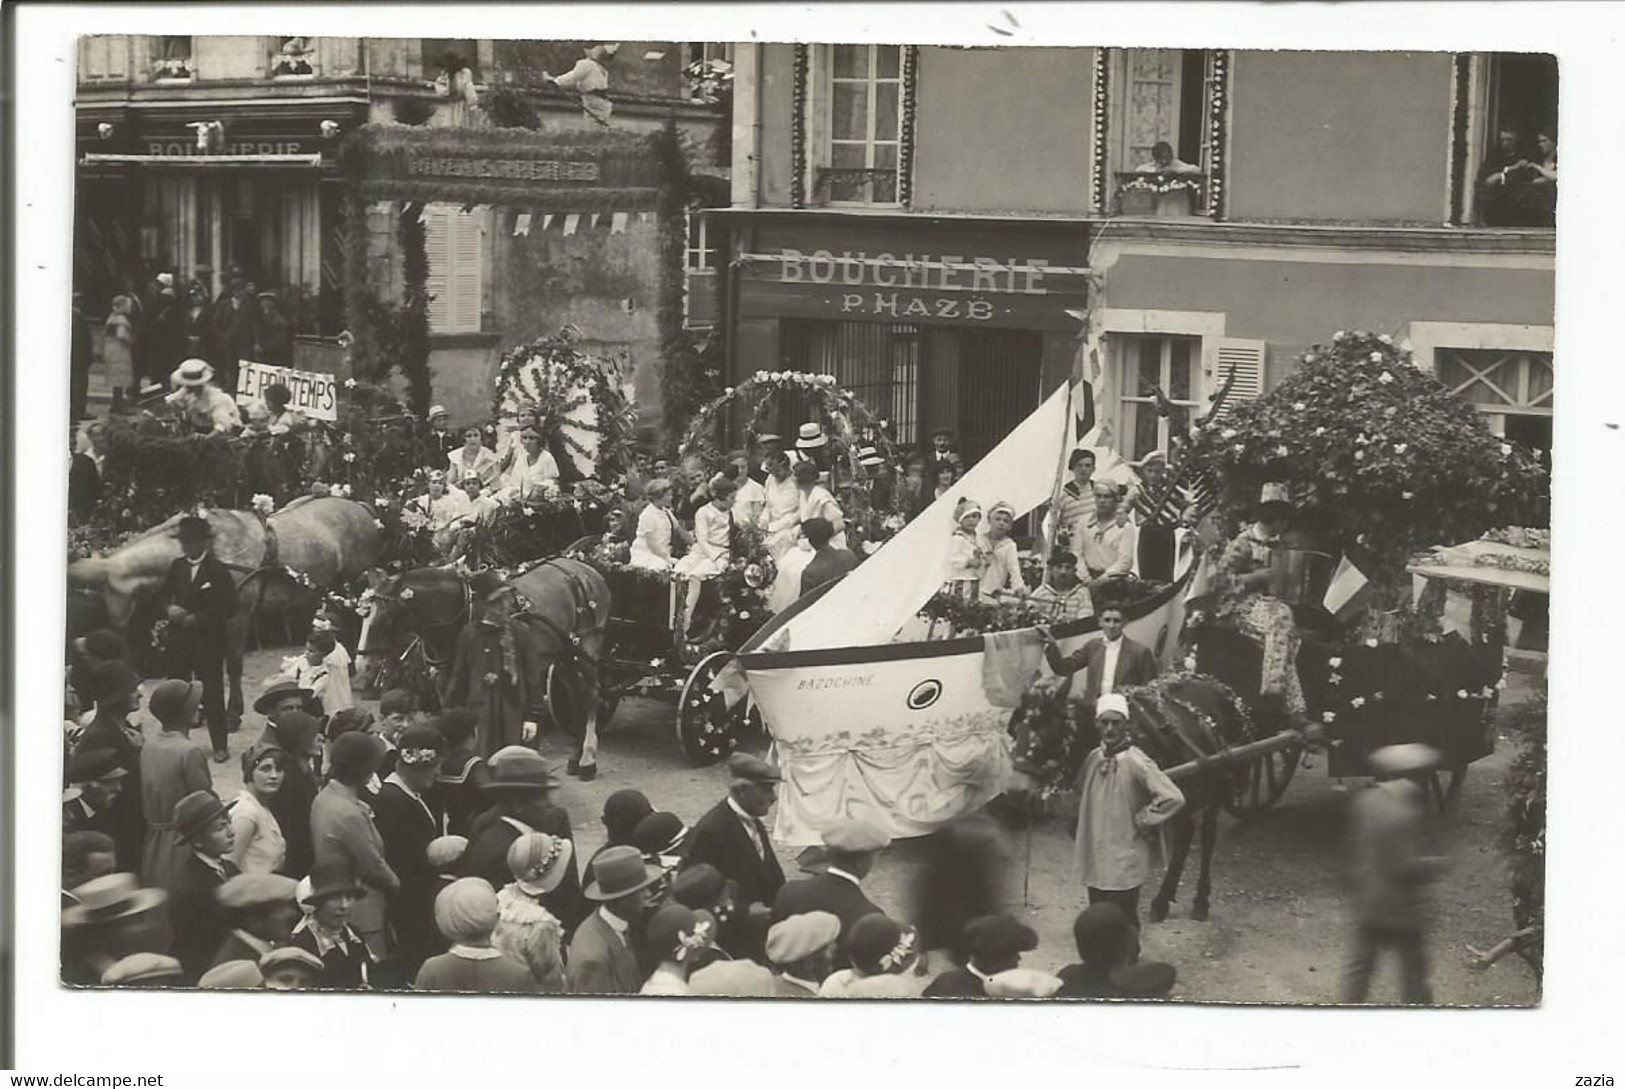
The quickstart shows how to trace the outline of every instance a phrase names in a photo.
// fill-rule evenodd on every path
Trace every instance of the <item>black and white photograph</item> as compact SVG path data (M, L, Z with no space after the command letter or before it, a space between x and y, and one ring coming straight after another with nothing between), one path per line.
M926 14L869 25L847 4L779 35L711 12L686 42L624 39L682 28L681 4L550 23L533 8L401 20L494 37L378 38L357 4L346 36L294 5L243 23L307 33L253 35L185 13L71 36L71 161L47 164L71 183L61 248L63 350L18 363L58 375L25 409L64 423L16 471L51 475L32 525L57 614L25 635L61 673L23 678L61 703L60 737L32 767L53 797L14 814L48 839L60 878L57 921L18 939L51 952L63 1001L174 1003L194 991L312 991L306 999L211 998L221 1023L383 1007L407 1016L436 994L490 1020L676 1006L727 1018L781 1003L687 1005L678 998L859 1000L874 1025L907 1009L1053 1008L1080 1027L1107 1008L1144 1024L1192 1007L1380 1007L1420 1033L1442 1007L1533 1018L1546 1001L1548 666L1594 633L1552 635L1553 482L1572 467L1559 428L1618 409L1570 402L1569 377L1608 358L1596 343L1558 358L1558 232L1616 231L1617 207L1559 193L1559 138L1617 140L1571 124L1572 67L1549 41L1478 49L1467 19L1458 45L1276 40L1114 21L1089 45L1088 4L1049 42L1022 23L1032 8L937 6L975 31L940 42ZM1564 591L1611 610L1618 575L1578 570ZM44 896L47 866L18 870L18 899ZM1609 717L1564 718L1570 749Z

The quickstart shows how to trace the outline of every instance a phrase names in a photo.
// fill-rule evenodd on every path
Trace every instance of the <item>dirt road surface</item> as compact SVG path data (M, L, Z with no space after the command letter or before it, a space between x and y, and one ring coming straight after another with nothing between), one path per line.
M1168 921L1145 926L1144 957L1171 962L1179 971L1176 999L1193 1002L1298 1004L1334 1002L1348 933L1342 877L1345 804L1362 781L1339 784L1325 775L1325 759L1311 756L1277 807L1260 820L1243 823L1223 816L1214 860L1211 920L1197 923L1186 917L1194 884L1194 858ZM1452 861L1448 874L1431 890L1428 947L1436 1002L1451 1005L1529 1006L1540 1001L1537 982L1522 961L1510 956L1483 972L1468 968L1467 943L1486 949L1512 931L1506 868L1494 845L1505 804L1501 785L1514 749L1503 737L1495 754L1473 766L1457 809L1439 822L1440 846ZM589 784L567 778L556 799L571 814L579 852L589 856L605 839L599 815L606 795L627 785L643 790L655 805L692 823L725 794L725 767L691 768L681 755L671 728L673 709L669 703L629 699L622 704L602 741L600 776ZM1058 821L1034 829L1023 905L1026 832L1012 835L1012 901L1040 935L1040 947L1024 961L1033 968L1055 969L1075 960L1070 925L1083 900L1071 877L1072 842ZM919 852L901 841L882 858L865 886L872 900L899 917L906 917L910 884L919 870ZM210 765L221 797L233 798L242 785L238 755L258 737L264 721L250 711L231 741L232 761ZM244 692L250 704L289 649L252 652L245 664ZM1398 1001L1397 964L1381 960L1373 987L1372 1002ZM542 753L562 768L568 749L558 736L543 736ZM1511 706L1527 691L1513 673L1502 705ZM787 874L794 874L793 850L779 848ZM755 739L750 747L765 750L766 739ZM201 728L193 738L208 744Z

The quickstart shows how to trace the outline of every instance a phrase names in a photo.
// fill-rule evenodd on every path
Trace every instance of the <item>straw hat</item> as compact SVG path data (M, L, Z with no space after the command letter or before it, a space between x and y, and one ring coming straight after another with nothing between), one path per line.
M71 890L78 903L62 912L62 927L73 929L103 924L131 917L160 906L167 900L167 894L163 889L141 888L134 874L119 872L98 877Z
M208 384L213 379L215 372L213 367L205 360L194 358L183 361L171 376L172 384L180 387L195 388Z
M798 432L798 437L795 445L799 450L815 449L825 446L828 441L822 430L821 424L814 422L809 422L801 425Z

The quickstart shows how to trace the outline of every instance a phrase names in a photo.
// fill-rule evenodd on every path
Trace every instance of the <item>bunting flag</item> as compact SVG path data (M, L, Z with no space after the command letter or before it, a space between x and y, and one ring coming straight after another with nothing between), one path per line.
M575 234L579 226L581 218L581 214L567 214L564 219L563 232L566 237L571 236Z
M611 223L611 234L624 234L628 224L629 214L625 212L616 212L612 214Z
M545 231L548 229L555 218L555 215L551 213L543 213L541 229Z
M590 222L591 227L595 229L599 227L602 217L601 213L591 213Z
M528 236L531 228L532 218L531 213L525 212L518 214L516 218L513 232L514 236Z
M1116 437L1111 422L1111 410L1117 394L1106 354L1103 309L1097 302L1102 297L1095 284L1091 283L1089 304L1074 366L1075 419L1082 433L1078 440L1080 445L1096 448L1113 448Z
M646 224L650 222L651 218L651 213L647 212L639 212L639 222L642 224Z

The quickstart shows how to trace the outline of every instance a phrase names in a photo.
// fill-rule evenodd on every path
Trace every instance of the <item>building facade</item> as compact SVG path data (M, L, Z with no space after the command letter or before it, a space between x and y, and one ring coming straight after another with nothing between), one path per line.
M1236 396L1256 396L1286 375L1307 347L1343 328L1384 331L1413 346L1417 360L1481 407L1495 431L1549 447L1553 376L1555 140L1548 189L1532 186L1524 213L1504 214L1501 141L1532 162L1547 156L1538 136L1556 137L1557 77L1553 58L1518 55L756 44L736 46L732 207L706 213L707 229L730 257L720 298L733 380L760 369L798 368L834 374L895 424L899 440L922 441L934 427L953 428L970 456L981 455L1072 372L1089 291L1099 290L1116 401L1107 407L1120 452L1134 459L1169 442L1147 386L1197 410L1232 371Z
M172 272L181 285L199 278L214 299L234 272L281 296L298 332L295 364L322 370L342 368L347 181L339 156L344 137L362 125L394 122L434 129L520 126L570 137L607 128L588 114L579 95L548 85L542 76L568 73L594 42L235 36L91 36L79 43L76 285L87 320L103 317L113 295L142 293L157 273ZM462 421L486 416L492 377L505 348L572 323L588 347L629 358L641 402L658 403L657 226L648 215L549 213L457 201L423 206L429 261L431 359L436 395ZM652 133L675 118L696 169L725 179L729 156L721 105L695 102L683 67L717 48L669 42L622 42L609 52L608 127L620 133ZM398 302L404 284L398 224L403 202L377 199L367 206L369 282L383 300Z

